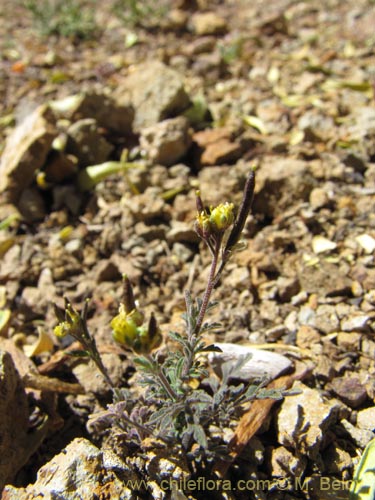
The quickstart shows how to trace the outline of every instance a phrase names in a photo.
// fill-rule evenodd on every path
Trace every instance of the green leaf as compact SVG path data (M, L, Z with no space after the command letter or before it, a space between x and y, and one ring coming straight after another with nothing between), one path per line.
M135 357L134 359L134 363L138 364L143 369L146 371L148 371L153 372L154 370L153 363L149 360L147 358L140 356L142 357Z
M197 444L201 446L204 450L208 448L208 443L206 435L204 429L201 425L195 424L192 425L193 431L193 436Z
M223 352L221 348L212 344L207 346L206 346L199 351L201 352Z
M349 500L373 500L375 497L375 439L372 439L366 447L360 461L355 470L353 481L349 496Z
M66 351L65 352L66 354L73 357L79 357L77 358L86 357L90 357L90 353L88 351L84 350L80 350L76 349L78 350Z

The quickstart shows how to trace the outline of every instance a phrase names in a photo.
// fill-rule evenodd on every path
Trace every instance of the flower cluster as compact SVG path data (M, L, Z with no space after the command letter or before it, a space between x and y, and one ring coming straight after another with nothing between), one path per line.
M144 325L144 315L137 309L134 298L132 287L128 278L125 274L123 277L123 303L120 304L119 313L112 320L110 324L113 331L113 337L115 341L122 345L131 349L138 354L148 354L154 349L160 346L162 340L162 336L156 322L155 317L151 315L148 325Z
M147 326L143 324L144 318L143 314L135 308L129 312L126 311L125 305L121 302L118 315L113 318L110 324L113 331L113 337L115 341L122 345L131 349L138 354L147 354L161 345L162 338L160 330L156 325L156 321L152 315Z
M54 333L58 338L62 338L69 335L79 340L83 333L85 329L84 322L85 318L77 312L67 300L65 300L65 308L63 311L55 306L55 313L59 320L58 324L54 329Z
M202 239L206 240L215 235L219 235L225 232L234 222L234 207L233 203L223 203L213 208L212 206L207 212L201 205L199 193L197 193L197 204L198 212L195 224L195 230Z

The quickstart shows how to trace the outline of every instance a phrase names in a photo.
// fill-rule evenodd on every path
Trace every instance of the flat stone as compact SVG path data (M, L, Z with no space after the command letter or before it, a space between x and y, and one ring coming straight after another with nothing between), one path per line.
M309 199L310 205L314 210L318 210L328 205L330 200L330 199L327 192L325 188L316 187L318 188L315 188L311 191Z
M366 254L372 254L375 250L375 238L368 234L363 234L356 237L356 240L359 244L364 250Z
M212 165L217 165L234 161L240 157L242 152L241 145L235 142L231 142L225 139L223 139L208 145L205 149L200 158L200 164L209 166Z
M322 236L314 236L312 240L312 246L313 252L317 254L329 252L337 248L337 244L334 242Z
M353 332L349 333L343 332L339 332L337 335L337 344L343 351L352 352L356 352L360 350L362 335L361 333L357 333Z
M247 381L255 378L266 377L272 380L292 367L291 361L286 357L280 354L230 343L215 343L223 352L211 352L208 356L209 361L215 371L220 374L223 363L230 362L234 364L243 356L251 355L250 359L236 374L235 378L241 379Z
M339 320L336 311L335 307L328 304L325 304L318 306L315 317L314 322L314 326L320 331L324 333L329 333L336 332L339 328Z
M207 129L197 132L193 136L193 141L203 148L209 145L224 139L231 140L233 134L231 129L226 127L217 127L219 128Z
M135 110L135 115L133 127L136 132L140 132L143 127L148 127L168 118L174 117L185 110L190 105L190 99L184 88L182 76L176 71L162 63L157 61L150 61L138 65L133 68L132 72L119 86L115 94L116 102L120 105L131 104Z
M23 122L17 127L9 137L6 142L5 148L0 161L0 194L3 193L6 201L15 203L17 202L23 190L31 185L35 177L35 172L43 167L54 139L58 134L55 125L55 118L50 108L46 104L38 107L35 111L25 118Z
M187 119L183 117L177 117L171 119L165 120L154 125L142 129L140 137L140 145L143 150L151 161L156 164L161 164L167 166L173 165L186 155L190 147L192 141L189 131L189 124Z
M357 408L366 401L367 397L366 389L361 383L358 377L354 376L349 377L338 377L333 379L329 385L329 387L337 397L338 397L347 405L352 408Z
M359 315L354 315L342 321L341 322L341 329L345 332L362 332L370 330L370 325L371 317L367 315L361 314L357 314Z

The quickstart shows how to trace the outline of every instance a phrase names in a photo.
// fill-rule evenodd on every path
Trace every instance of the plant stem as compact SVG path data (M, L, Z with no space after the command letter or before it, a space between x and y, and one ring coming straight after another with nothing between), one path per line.
M155 361L151 355L147 355L148 360L151 362L153 367L154 371L158 378L160 383L169 396L173 401L175 401L179 398L175 392L172 388L169 382L157 361Z
M210 271L208 279L201 306L193 334L197 335L199 334L207 309L215 282L215 276L216 270L218 263L219 255L222 239L221 237L217 237L216 243L213 254Z

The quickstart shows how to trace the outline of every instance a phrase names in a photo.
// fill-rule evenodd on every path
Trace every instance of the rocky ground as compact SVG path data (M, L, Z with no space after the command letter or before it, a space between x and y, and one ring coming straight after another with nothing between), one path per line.
M346 498L355 465L374 434L375 360L375 112L374 89L375 6L372 0L326 1L228 1L166 2L167 10L152 12L132 27L111 11L109 1L96 6L97 30L86 40L55 35L37 36L30 11L19 3L3 0L0 28L0 131L1 137L0 204L0 379L2 398L0 405L0 485L4 499L59 498L206 498L313 499ZM210 316L223 326L211 340L245 347L260 346L268 364L276 350L298 394L268 407L257 405L239 431L251 440L233 453L233 464L213 468L234 486L241 479L249 481L243 490L212 492L207 485L201 492L180 482L190 478L189 468L163 451L150 448L141 456L126 457L120 437L86 424L90 416L103 410L111 399L110 391L91 363L65 355L70 346L51 335L56 323L52 303L62 304L64 295L78 308L90 297L89 324L110 374L117 383L132 388L135 380L131 356L113 343L109 323L116 313L122 295L121 274L128 274L144 312L156 314L168 348L168 330L180 330L186 286L198 297L203 291L211 259L193 229L196 188L210 206L229 200L238 205L250 167L257 166L254 210L245 227L243 249L232 258L213 297L220 303ZM162 491L161 480L172 477L181 483L171 491ZM103 164L113 172L108 176L86 167ZM264 417L252 433L256 410ZM137 490L125 481L146 480ZM276 384L278 374L265 369Z

